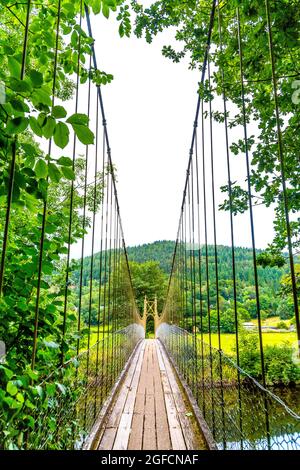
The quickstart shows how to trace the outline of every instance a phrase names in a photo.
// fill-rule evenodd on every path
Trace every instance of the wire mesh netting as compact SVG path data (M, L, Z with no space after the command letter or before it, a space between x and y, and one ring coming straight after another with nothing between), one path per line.
M113 77L98 69L88 7L83 0L48 0L41 3L29 1L8 6L6 1L0 5L5 34L0 46L4 66L0 72L5 91L0 108L0 160L1 172L0 217L1 249L0 282L1 337L6 343L6 358L0 366L1 399L0 446L8 449L63 448L81 448L107 396L136 343L143 335L134 297L116 187L116 171L113 164L101 89ZM298 134L298 122L288 94L293 89L295 40L298 23L292 24L292 35L277 13L289 2L259 2L252 8L245 2L211 0L202 20L202 10L190 12L198 23L197 36L197 55L203 59L197 105L169 289L159 335L192 390L219 448L253 449L287 449L299 447L299 417L267 388L268 374L263 337L263 300L255 237L254 208L262 199L266 207L276 205L274 226L277 231L274 250L264 254L262 262L286 264L283 301L288 300L300 346L298 269L299 221L295 216L299 208L299 156L295 139ZM251 302L258 343L255 379L241 365L241 319L245 300ZM236 227L251 250L253 261L250 291L245 292L236 257ZM219 231L226 233L230 251L226 278L220 282ZM282 364L279 376L286 382L299 381L299 351L291 358L291 348L287 350L289 377L283 377ZM222 352L221 341L225 326L235 336L235 359ZM259 38L260 59L253 62L248 53ZM244 157L242 170L235 165L234 157L240 153ZM215 178L217 164L224 179L218 187ZM218 226L216 215L218 204L225 211ZM216 333L219 345L215 350L211 343L212 333ZM277 42L277 31L282 32L281 40ZM203 339L203 333L208 335L208 345Z
M116 170L113 164L101 88L111 77L98 69L89 13L90 9L83 1L48 0L41 3L29 1L7 7L6 2L0 4L2 32L7 43L1 41L1 78L5 92L4 101L0 103L0 166L4 191L0 199L1 262L0 267L0 336L6 344L6 355L0 359L0 449L62 449L81 448L97 417L102 406L135 346L143 333L133 291L116 186ZM17 110L10 104L22 100ZM8 46L13 37L15 49ZM22 122L19 130L13 125Z
M192 59L192 65L200 64L200 83L175 247L167 295L158 334L190 387L209 428L219 447L225 449L299 449L299 412L289 409L297 406L297 385L300 381L299 355L300 339L299 304L299 205L292 202L299 198L299 159L289 140L289 135L295 134L296 110L292 103L290 92L293 86L293 58L299 49L289 40L279 18L286 2L262 1L253 5L246 2L220 2L213 0L206 5L210 15L202 16L201 8L195 12L195 22L200 15L201 31L205 32L201 41L201 52L197 49L198 60ZM289 318L290 343L281 343L275 327L274 343L270 345L264 321L279 311L275 302L289 303L290 309L284 318ZM270 275L280 266L284 266L284 275L274 289L268 307L263 282L266 268ZM267 223L269 206L273 209L273 228L276 234L265 250L257 250ZM276 385L290 391L294 387L296 392L289 408L269 387ZM249 265L238 257L244 246L250 247ZM251 54L259 42L259 55L252 63ZM291 26L292 36L298 31L298 17ZM262 205L265 212L258 213ZM233 344L225 344L229 338ZM187 41L187 50L192 45Z
M64 366L57 369L39 385L35 386L31 397L27 399L26 406L28 410L27 423L24 423L24 416L20 417L21 421L16 417L14 423L19 442L22 437L22 446L28 450L43 449L47 450L56 449L80 449L84 444L112 388L124 367L136 345L143 336L143 330L141 326L133 324L121 330L111 333L78 356L67 362ZM24 435L20 435L18 431L24 427ZM1 436L5 435L5 428L1 430Z
M157 336L162 341L190 388L217 444L220 449L263 450L288 450L300 448L300 416L292 410L270 390L265 388L248 374L236 365L233 359L227 356L221 351L211 347L192 334L174 325L165 324L160 325Z

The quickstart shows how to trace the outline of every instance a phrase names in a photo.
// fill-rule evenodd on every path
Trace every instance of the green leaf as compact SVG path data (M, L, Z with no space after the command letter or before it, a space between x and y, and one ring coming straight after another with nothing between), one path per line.
M90 3L92 7L93 13L96 15L100 13L101 9L101 1L97 0L92 0Z
M46 384L46 389L47 395L52 396L55 394L56 387L54 383L48 384Z
M40 113L39 114L37 120L39 125L40 125L41 129L45 123L47 118L47 114L43 112L42 112Z
M35 166L34 170L36 174L36 175L39 179L42 178L46 178L48 174L48 167L44 160L40 158Z
M109 14L110 10L108 5L104 3L103 2L102 8L102 12L104 16L108 19L109 18Z
M29 402L31 401L27 399L25 402L25 404L28 408L33 409L35 409L35 407L32 402Z
M76 31L74 29L71 35L71 44L75 49L78 45L78 35Z
M37 105L41 104L48 106L52 106L52 102L50 94L46 91L42 89L37 89L32 93L31 98L34 105L35 106L39 106Z
M47 221L45 229L46 234L47 233L52 234L56 232L57 230L57 226L49 223ZM45 269L46 266L44 262L43 267L43 272L46 273L47 268ZM51 275L52 271L52 269L50 273Z
M34 87L38 87L42 86L43 82L43 74L41 73L36 70L31 70L29 73L30 79Z
M10 73L12 77L19 79L21 75L21 64L17 61L15 57L11 56L9 57L8 58L8 68Z
M58 106L54 106L52 110L52 114L56 119L65 118L67 116L67 112L63 106L62 106L56 105Z
M24 80L20 80L15 78L11 78L9 84L10 88L14 91L20 93L27 93L32 91L32 87L31 86L28 82Z
M94 135L90 129L86 126L77 124L72 124L72 126L77 137L80 141L82 143L85 145L89 145L94 143Z
M61 157L57 160L57 164L61 165L62 166L72 166L73 164L73 162L71 158L67 157Z
M18 389L15 384L11 381L10 380L7 384L7 385L6 389L8 393L12 396L14 396L18 393Z
M55 164L51 163L49 163L48 170L49 176L50 178L54 183L58 183L60 180L62 176L62 175L59 169Z
M12 378L14 374L13 371L1 365L0 366L0 370L3 370L4 373L8 379L11 379Z
M24 312L28 310L28 306L25 298L23 297L22 297L17 301L16 305L20 310Z
M43 53L39 55L38 59L41 64L42 65L46 65L48 62L49 58L47 54Z
M108 6L113 9L114 8L116 7L116 0L104 0L102 1L108 5L106 6Z
M61 168L62 173L65 177L66 179L71 180L75 180L75 174L72 168L63 166Z
M55 127L54 134L54 141L57 146L61 148L65 148L69 141L69 130L68 126L64 123L60 122L58 122Z
M43 134L46 138L49 138L53 136L54 130L56 125L56 121L52 116L48 116L46 119L46 121L42 128Z
M39 376L37 372L32 370L33 369L28 369L27 372L28 376L33 380L37 380Z
M43 132L41 127L38 122L37 119L31 116L29 119L29 123L32 130L37 136L41 137L43 136Z
M30 110L29 106L23 101L19 99L13 99L9 101L11 102L10 103L14 109L15 110L19 112L29 112Z
M4 52L7 56L15 54L14 53L14 49L6 44L3 45L3 50Z
M46 33L44 29L43 34L43 38L46 44L49 48L52 48L54 46L55 42L55 37L53 33L53 31L46 31Z
M10 119L9 119L7 123L6 130L9 134L18 134L26 130L27 127L29 122L28 118L22 117L16 117L18 118Z
M28 415L25 418L27 422L27 425L32 429L34 428L35 424L35 420L32 416ZM25 403L26 405L26 402Z
M19 403L24 403L25 399L24 400L24 395L22 393L18 392L16 396L17 401L21 402Z
M76 113L75 113L68 118L66 122L70 123L71 125L75 124L88 126L89 119L87 115L86 114Z

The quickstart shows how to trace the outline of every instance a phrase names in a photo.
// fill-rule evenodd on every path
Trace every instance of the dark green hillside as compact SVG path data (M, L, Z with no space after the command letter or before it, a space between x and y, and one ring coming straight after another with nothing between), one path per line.
M174 252L175 242L171 241L154 241L156 242L136 246L127 248L129 260L134 262L143 263L149 261L155 261L159 262L160 267L165 273L169 274L171 269L173 254Z
M132 278L138 305L142 309L144 294L151 298L157 293L160 311L163 305L171 269L175 242L171 241L157 241L155 242L128 248L128 256L131 267ZM277 315L284 319L291 317L291 309L288 300L282 294L281 280L286 271L286 267L264 267L258 266L261 311L263 318ZM236 280L238 309L241 320L246 321L257 317L256 307L252 250L248 248L235 247ZM219 289L219 298L224 320L227 314L231 319L226 331L230 331L234 328L233 315L233 292L232 269L232 255L230 247L219 245L217 249L218 255ZM208 259L209 287L210 306L214 323L216 303L215 263L214 246L207 246ZM86 256L83 265L83 294L84 298L83 307L83 315L88 316L88 305L91 258ZM207 313L207 288L205 247L201 246L202 303L204 317ZM94 289L96 300L99 282L100 253L94 254L93 271ZM187 290L187 317L192 317L192 297L191 288L188 281ZM77 286L80 272L78 268L74 273L74 281ZM155 278L165 281L151 282L151 275L155 272ZM194 252L195 262L199 264L199 251ZM198 310L200 307L200 294L196 301ZM107 278L107 272L102 278L102 286ZM187 260L192 255L192 251L187 251ZM102 267L106 255L102 252ZM195 281L199 284L199 280Z
M129 262L144 263L148 261L153 261L158 262L160 267L165 274L169 276L171 269L175 242L171 241L158 241L127 248ZM252 286L254 282L252 253L252 249L237 247L235 251L236 268L237 280L246 285ZM279 282L281 277L285 271L285 267L281 268L275 267L267 267L265 268L259 267L259 278L261 287L265 287L274 293L279 289ZM219 245L217 249L218 253L218 262L219 276L220 280L229 281L232 279L232 259L231 248L227 246ZM90 267L91 257L84 258L83 281L84 285L88 285L90 274ZM215 268L214 259L214 246L208 245L208 257L209 271L212 275ZM96 253L94 257L93 279L99 280L100 253ZM203 259L202 264L203 271L205 271L205 266L204 262L205 256L205 247L201 246L201 254ZM79 276L79 270L74 273L77 280ZM198 258L199 254L195 251L195 257Z

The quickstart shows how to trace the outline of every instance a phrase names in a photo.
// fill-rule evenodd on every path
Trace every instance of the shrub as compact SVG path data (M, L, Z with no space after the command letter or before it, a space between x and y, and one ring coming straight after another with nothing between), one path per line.
M290 383L298 383L300 380L300 368L293 360L293 350L290 346L286 345L281 345L279 346L267 346L265 349L265 360L266 376L266 380L268 384L283 384L287 385Z
M300 381L300 368L293 360L293 348L286 344L281 345L267 346L264 349L265 368L266 380L268 385L299 383ZM242 369L254 378L260 380L262 379L260 356L258 337L257 333L243 332L240 337L239 345L240 365Z
M279 329L283 329L288 330L289 328L287 324L283 321L279 322L278 322L276 326Z

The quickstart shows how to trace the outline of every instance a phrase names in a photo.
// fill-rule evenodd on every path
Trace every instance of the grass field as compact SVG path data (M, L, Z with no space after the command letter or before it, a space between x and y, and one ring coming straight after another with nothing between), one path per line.
M282 322L284 323L289 327L291 323L291 320L281 320L279 316L273 316L275 317L271 317L264 320L262 320L262 326L276 327L279 322L282 323ZM256 319L251 319L251 322L255 324L256 325L258 325L258 320Z
M282 344L287 343L291 345L297 341L296 332L263 332L263 342L264 346L273 345L278 345ZM221 343L223 351L228 354L232 354L235 343L235 334L221 334ZM218 347L218 336L215 332L211 335L212 345L214 347ZM209 334L203 334L203 340L207 343L209 343Z
M263 332L263 342L264 346L273 345L277 345L287 343L291 345L297 341L296 332ZM228 354L232 354L235 343L235 334L226 334L222 333L221 336L221 343L223 351ZM93 346L97 341L97 326L92 326L91 329L90 346ZM217 333L211 334L212 346L218 348L218 337ZM203 334L203 341L209 344L209 334ZM87 337L82 345L81 350L87 350ZM155 337L154 333L148 333L148 338L153 338ZM103 337L103 331L101 326L100 331L100 341ZM109 332L106 326L106 331L104 332L104 336ZM200 339L200 334L198 336Z
M98 327L96 326L91 326L90 345L90 347L97 343L98 335ZM86 335L81 341L81 346L80 350L83 351L87 349L87 347L88 339ZM109 330L108 329L106 325L104 332L102 325L100 328L99 340L100 340L107 334Z

